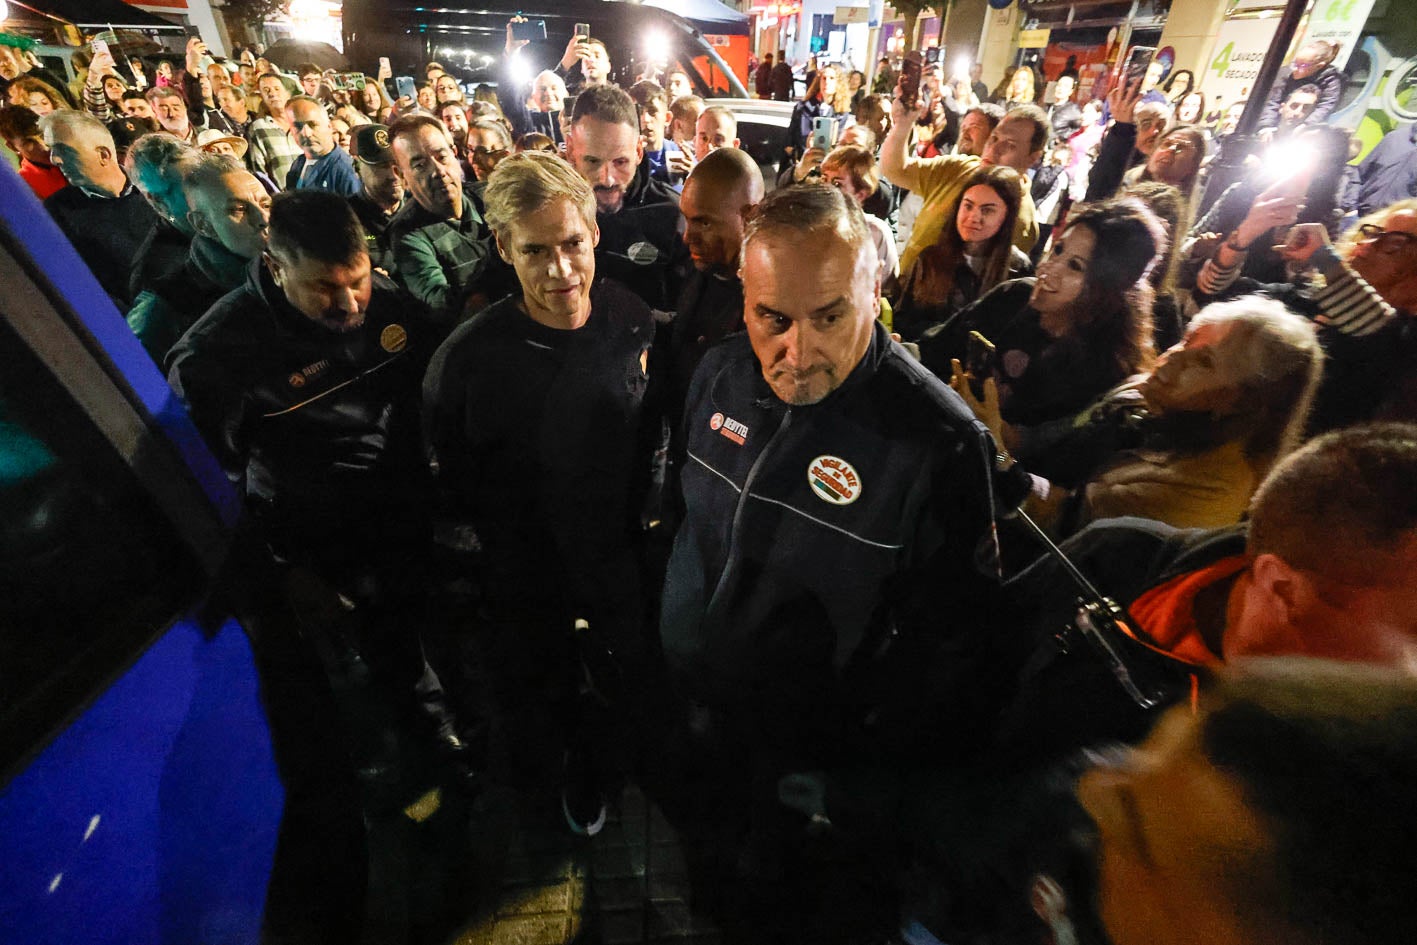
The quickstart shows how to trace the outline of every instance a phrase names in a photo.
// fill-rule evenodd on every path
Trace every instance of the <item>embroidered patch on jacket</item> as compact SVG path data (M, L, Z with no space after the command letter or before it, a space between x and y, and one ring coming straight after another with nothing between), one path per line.
M743 445L749 432L749 428L744 424L718 412L710 418L710 428L739 445Z

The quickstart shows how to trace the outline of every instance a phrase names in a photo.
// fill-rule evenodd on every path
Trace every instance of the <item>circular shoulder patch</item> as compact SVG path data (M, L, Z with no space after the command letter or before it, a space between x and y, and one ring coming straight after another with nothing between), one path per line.
M715 412L710 419L710 429L717 431L722 427L724 422L724 415L720 412Z
M846 505L858 500L862 491L862 481L852 465L839 457L823 455L814 459L809 465L807 473L808 482L817 496L824 501L836 505Z
M1030 362L1030 356L1025 352L1018 349L1011 349L1003 353L1001 363L1004 374L1011 379L1018 379L1025 373Z
M631 245L627 251L627 256L635 263L641 265L647 265L654 262L659 257L659 251L650 242L640 241Z
M407 331L399 324L389 324L381 332L379 338L380 345L386 352L395 353L403 350L407 343Z

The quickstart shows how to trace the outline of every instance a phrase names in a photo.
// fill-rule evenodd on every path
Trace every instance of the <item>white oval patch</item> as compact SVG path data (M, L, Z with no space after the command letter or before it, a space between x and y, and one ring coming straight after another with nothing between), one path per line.
M659 250L649 242L641 241L630 245L626 255L635 263L641 265L647 265L654 262L659 257Z
M720 412L715 412L710 419L710 428L715 431L719 430L723 426L724 420L724 415Z
M815 494L822 500L835 505L849 505L861 496L862 484L859 476L851 464L838 457L825 455L815 458L808 466L807 479Z

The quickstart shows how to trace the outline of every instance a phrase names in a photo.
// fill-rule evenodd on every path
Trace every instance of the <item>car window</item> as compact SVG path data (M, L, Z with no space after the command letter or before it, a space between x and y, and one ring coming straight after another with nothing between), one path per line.
M142 486L138 477L7 322L0 324L0 476L0 645L0 772L11 775L15 765L134 659L143 647L178 615L203 584L201 567Z

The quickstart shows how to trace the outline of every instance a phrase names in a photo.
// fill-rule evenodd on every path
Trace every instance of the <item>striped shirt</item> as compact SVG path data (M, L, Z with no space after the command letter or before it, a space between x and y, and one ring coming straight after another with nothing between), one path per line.
M1312 298L1322 311L1314 320L1342 334L1359 337L1374 333L1396 317L1396 310L1342 260L1332 248L1325 246L1316 251L1310 261L1325 277L1325 285L1314 292ZM1215 296L1225 291L1237 280L1243 261L1243 256L1233 266L1223 267L1211 256L1197 276L1197 292L1209 296Z

